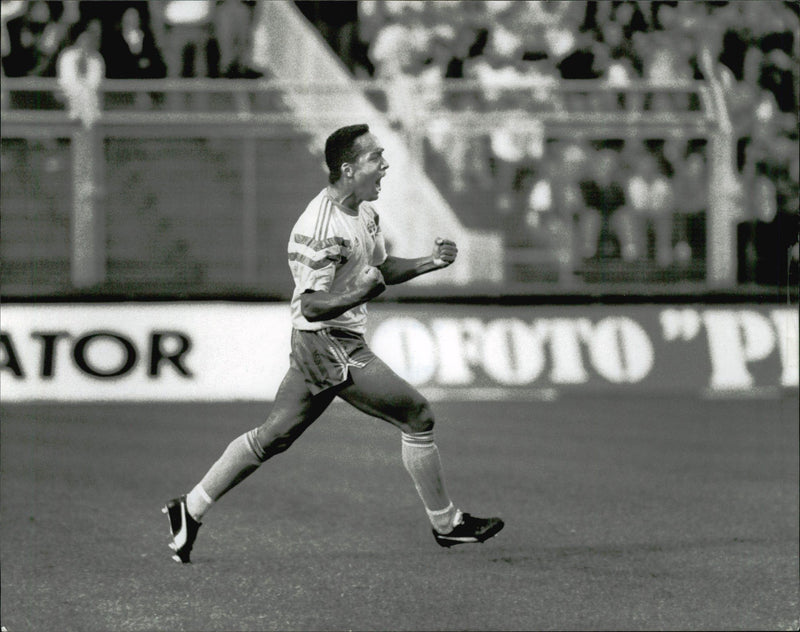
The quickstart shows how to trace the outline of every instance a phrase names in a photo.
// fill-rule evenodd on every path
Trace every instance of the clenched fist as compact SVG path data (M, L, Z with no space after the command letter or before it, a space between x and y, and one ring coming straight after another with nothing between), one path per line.
M367 298L374 298L383 292L386 288L385 281L381 272L378 268L370 266L364 269L356 281L359 287L363 289Z
M452 264L457 257L458 249L455 243L449 239L437 238L433 252L433 263L438 267L443 268Z

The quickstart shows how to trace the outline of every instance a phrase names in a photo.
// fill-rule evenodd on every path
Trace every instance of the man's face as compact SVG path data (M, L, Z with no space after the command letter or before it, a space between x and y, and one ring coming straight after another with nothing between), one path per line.
M389 166L383 155L384 150L374 135L368 133L356 139L355 146L359 156L351 164L353 171L353 189L357 199L365 201L375 201L379 196L381 188L380 183Z

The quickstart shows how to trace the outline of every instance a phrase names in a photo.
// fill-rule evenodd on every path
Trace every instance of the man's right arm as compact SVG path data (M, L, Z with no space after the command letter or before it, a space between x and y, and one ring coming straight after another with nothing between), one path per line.
M368 301L382 293L386 287L382 274L377 268L368 266L360 276L354 288L343 292L315 291L308 291L300 295L301 305L301 312L304 318L310 322L315 322L333 319L351 309Z

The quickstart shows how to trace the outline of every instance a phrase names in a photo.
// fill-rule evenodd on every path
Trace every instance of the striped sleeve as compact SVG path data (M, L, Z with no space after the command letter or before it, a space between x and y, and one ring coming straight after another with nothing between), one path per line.
M316 219L316 224L311 235L306 235L298 226L292 235L288 247L288 259L297 290L300 293L310 290L319 291L330 291L336 269L345 262L349 256L350 244L348 240L337 236L327 236L330 218L330 209L324 205Z

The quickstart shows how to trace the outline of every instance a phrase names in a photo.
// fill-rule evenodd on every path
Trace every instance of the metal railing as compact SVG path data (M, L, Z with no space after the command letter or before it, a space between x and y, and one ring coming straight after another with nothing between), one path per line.
M353 81L350 85L279 80L158 79L154 80L105 80L100 87L101 112L92 134L132 137L268 138L297 132L298 119L286 94L333 94L358 88L405 136L420 165L426 165L425 142L444 121L451 132L466 138L482 138L501 128L545 135L549 138L577 139L710 138L715 129L703 84L695 82L661 85L639 82L617 87L600 81L527 81L511 86L491 85L471 80L447 80L433 86L420 82ZM85 133L79 122L69 119L66 103L54 78L7 79L3 80L1 120L3 137L77 136ZM506 248L505 261L488 261L486 265L500 266L509 284L509 271L516 266L533 268L553 263L556 277L543 287L578 291L594 282L580 276L576 257L561 246L553 249ZM321 111L312 114L321 123L341 117L341 113ZM536 291L537 282L522 281L516 285ZM105 271L84 276L92 284ZM80 255L73 260L73 267L82 265ZM75 192L86 190L76 181ZM230 287L236 288L239 281L233 279ZM243 255L253 261L253 252ZM78 142L75 147L92 145Z

